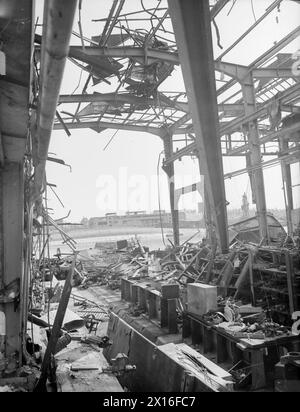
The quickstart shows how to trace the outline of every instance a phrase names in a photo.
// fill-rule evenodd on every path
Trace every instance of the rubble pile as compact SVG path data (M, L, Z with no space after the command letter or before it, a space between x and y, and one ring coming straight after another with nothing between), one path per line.
M272 335L280 335L286 332L286 326L291 326L292 322L291 316L294 308L299 307L300 285L300 269L299 250L293 243L284 248L272 246L261 246L251 243L235 242L230 248L229 253L222 254L204 240L198 243L187 243L181 246L167 249L162 253L141 251L130 262L120 266L117 273L132 281L151 280L158 290L161 284L171 284L175 283L180 285L180 296L178 304L179 309L188 310L188 289L191 284L208 286L215 290L215 303L213 312L204 315L214 323L235 333L245 336L249 333L253 336L263 338ZM228 315L229 308L238 308L239 318L224 318L225 307Z
M299 306L300 286L300 262L298 245L291 242L284 246L266 246L238 240L233 243L226 254L220 252L214 244L209 243L206 239L193 243L188 241L179 246L169 247L162 251L158 250L151 251L136 239L132 242L124 241L107 243L98 243L95 248L78 252L75 260L73 255L57 255L50 259L45 259L41 262L34 262L34 280L32 288L32 300L31 317L37 325L47 328L48 324L56 313L57 304L61 303L64 285L72 271L72 285L77 287L78 293L73 291L70 296L73 301L71 323L80 320L89 336L95 336L99 323L108 321L109 310L107 305L84 297L85 289L89 289L93 292L98 286L113 290L121 288L121 305L124 300L129 302L127 314L134 317L145 317L159 326L168 330L169 334L182 334L183 340L197 350L199 346L197 342L203 340L203 344L213 349L216 338L209 334L218 336L218 352L222 346L221 339L233 340L245 351L244 343L251 344L251 350L258 350L255 345L272 345L275 339L295 339L295 332L292 328L293 323L292 314ZM242 384L249 381L249 365L244 358L239 357L236 366L232 370L232 375L236 377L235 381ZM63 347L78 338L83 343L82 335L71 334L64 324L57 345ZM38 344L32 351L36 358L41 349ZM99 346L93 337L88 344ZM99 345L109 345L109 341L105 338ZM203 337L199 338L199 329L204 331ZM193 322L197 322L197 327L190 329ZM32 316L38 315L38 319Z
M241 333L268 333L267 329L272 329L271 325L266 325L266 320L256 319L256 315L261 316L262 311L267 314L267 319L274 319L274 325L280 324L291 325L291 299L294 308L299 305L300 283L300 269L299 250L292 242L285 248L270 246L263 246L237 241L231 246L228 254L223 254L204 239L197 243L186 242L180 246L167 248L163 251L150 251L136 239L132 242L124 241L96 244L97 248L81 251L78 255L74 272L74 286L84 289L91 287L105 285L111 289L120 289L122 277L135 281L146 279L158 284L180 284L180 300L177 306L183 310L187 307L187 292L189 284L202 284L210 286L216 290L217 307L222 309L235 307L244 308L249 304L253 308L258 308L258 312L250 313L248 308L246 323L235 328ZM49 301L59 301L61 288L57 283L43 289L42 282L45 277L45 266L48 279L54 276L57 281L65 280L71 267L72 256L59 256L45 261L41 267L33 287L33 308L40 312L44 304ZM218 314L213 314L213 323L224 324L224 318Z

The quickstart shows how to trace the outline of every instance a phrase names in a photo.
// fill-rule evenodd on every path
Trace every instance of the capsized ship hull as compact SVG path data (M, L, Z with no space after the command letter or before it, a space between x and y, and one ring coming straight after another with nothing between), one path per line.
M250 242L259 244L261 240L259 230L259 223L257 215L249 218L245 219L233 224L229 225L229 238L230 244L234 243L237 239L243 242ZM270 240L270 244L276 244L280 243L281 239L287 235L287 234L284 228L274 215L268 212L267 217L267 221L269 230Z

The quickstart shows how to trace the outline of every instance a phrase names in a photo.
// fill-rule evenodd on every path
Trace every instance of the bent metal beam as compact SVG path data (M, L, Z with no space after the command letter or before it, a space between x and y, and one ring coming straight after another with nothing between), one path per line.
M74 129L91 128L100 133L103 129L109 129L124 130L133 131L146 132L161 137L160 129L157 127L146 126L130 125L122 123L102 122L93 121L87 122L70 123L66 123L68 129ZM54 126L54 130L64 130L63 125L57 122Z
M145 57L145 47L139 47L128 46L118 47L102 47L86 46L83 50L81 46L70 46L69 57L85 62L86 58L95 57L127 58L134 59L140 59ZM246 71L253 72L253 76L256 78L292 78L293 76L290 69L276 68L255 68L243 66L242 65L216 61L214 69L233 78L240 77L240 71ZM179 56L176 52L170 52L163 50L147 48L147 58L154 61L159 60L177 65L181 64Z

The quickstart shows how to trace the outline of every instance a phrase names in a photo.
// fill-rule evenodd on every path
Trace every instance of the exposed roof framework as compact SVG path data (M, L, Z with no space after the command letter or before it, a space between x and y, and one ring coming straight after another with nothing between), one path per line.
M77 128L91 128L99 133L108 128L147 132L163 137L166 133L174 135L174 141L177 135L185 135L186 144L167 161L173 161L185 155L191 155L195 149L193 126L185 90L166 90L164 85L170 76L177 72L180 64L174 35L166 1L151 2L141 1L137 10L128 12L128 0L113 0L107 17L93 20L102 25L102 32L89 39L82 32L80 23L78 33L73 30L73 35L81 40L81 45L70 45L69 58L78 69L88 73L87 81L80 93L60 96L59 114L53 128L69 130ZM226 57L260 24L272 13L285 5L286 0L275 0L256 21L225 50L215 60L216 82L222 148L223 154L230 156L244 155L248 151L245 135L249 121L257 121L261 140L263 154L273 155L279 150L268 147L267 143L277 141L278 137L290 130L295 139L299 140L299 135L293 132L299 130L300 114L299 98L300 92L299 76L293 75L292 68L294 62L292 54L284 52L284 48L300 35L300 26L297 27L249 65L245 66L226 61ZM255 86L256 111L246 117L242 93L243 80L249 73L253 77ZM211 18L217 33L220 37L216 23L219 13L225 7L230 10L231 1L218 0L211 5ZM156 7L146 8L146 4L152 4ZM281 122L284 117L288 117L289 121ZM86 93L93 88L93 93Z

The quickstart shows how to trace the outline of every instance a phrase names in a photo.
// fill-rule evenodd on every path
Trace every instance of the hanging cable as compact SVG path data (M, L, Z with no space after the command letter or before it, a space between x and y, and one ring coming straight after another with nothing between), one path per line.
M46 186L49 186L51 190L55 196L58 200L62 207L65 208L64 204L63 203L55 191L52 187L53 186L48 185Z
M214 18L212 21L216 31L217 41L217 43L220 49L223 49L223 46L221 45L221 41L219 29L215 20Z
M227 14L228 17L231 12L236 3L237 0L233 0L233 3L230 9Z
M82 5L82 0L80 0L79 3L78 7L79 19L78 24L80 37L81 39L82 49L84 50L85 48L83 36L82 23L81 13Z
M254 7L253 0L251 0L251 7L253 15L255 22L257 21L255 12Z
M77 85L73 91L72 91L71 95L75 95L74 94L77 90L79 87L81 83L83 71L83 69L81 69L79 79Z
M116 130L106 145L103 149L103 151L105 151L112 141L119 131L119 130L120 129Z

